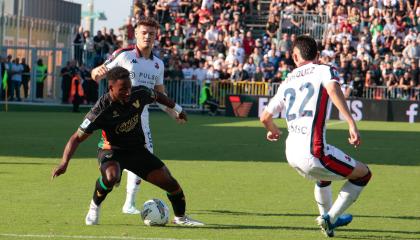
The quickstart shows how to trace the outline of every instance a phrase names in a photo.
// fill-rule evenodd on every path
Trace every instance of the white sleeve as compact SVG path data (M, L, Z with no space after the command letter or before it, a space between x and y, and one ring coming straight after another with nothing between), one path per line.
M163 85L164 83L164 66L163 62L161 62L159 63L160 67L159 69L160 69L159 75L155 85Z
M284 108L285 107L284 102L284 93L283 95L284 90L283 90L282 86L280 86L275 96L271 99L269 103L265 109L267 112L273 115L276 115L280 113Z
M120 62L122 59L122 55L125 55L119 51L121 50L115 50L111 56L104 62L104 64L107 68L108 70L113 68L117 66L121 66L120 63Z
M334 67L330 66L323 65L323 66L324 67L319 70L321 71L319 75L322 79L321 80L322 84L324 87L330 83L332 82L336 82L339 83L339 74L337 70Z

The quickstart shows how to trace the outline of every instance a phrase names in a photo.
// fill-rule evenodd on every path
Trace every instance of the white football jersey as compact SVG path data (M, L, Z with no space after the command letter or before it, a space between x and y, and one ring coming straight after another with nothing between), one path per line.
M286 153L292 151L297 155L304 157L310 154L318 158L324 153L324 147L326 146L325 135L325 123L329 101L329 97L325 88L326 84L338 80L338 72L331 66L309 63L295 69L288 75L286 80L279 88L277 93L271 100L266 109L270 113L274 115L284 111L287 123L288 131L288 136L286 142Z
M104 64L109 70L117 66L123 67L130 72L130 78L133 86L137 86L142 85L147 87L153 89L155 85L162 85L164 76L164 65L162 61L151 53L150 58L147 59L142 56L137 46L130 48L124 48L116 50L111 56Z
M130 73L130 78L133 86L137 86L142 85L154 90L155 85L163 85L164 73L164 66L163 61L152 54L147 59L142 56L140 51L137 46L129 48L123 48L116 50L104 64L109 70L117 66L127 69ZM153 146L151 132L149 124L149 117L148 104L144 109L141 115L142 121L141 121L146 143L146 147L153 153Z

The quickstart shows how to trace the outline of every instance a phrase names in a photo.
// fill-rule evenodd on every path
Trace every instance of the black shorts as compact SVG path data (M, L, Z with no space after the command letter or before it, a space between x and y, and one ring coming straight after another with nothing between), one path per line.
M108 161L117 161L120 165L121 171L124 169L128 170L134 173L143 179L147 178L148 174L154 170L162 168L164 164L160 159L143 147L137 149L123 150L118 149L110 150L98 149L98 161L100 165Z

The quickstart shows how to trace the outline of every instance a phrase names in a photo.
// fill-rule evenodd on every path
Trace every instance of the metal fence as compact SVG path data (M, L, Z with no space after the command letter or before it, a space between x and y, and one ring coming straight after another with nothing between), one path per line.
M225 99L226 95L231 94L261 95L269 95L269 84L264 82L250 82L242 81L244 82L222 81L212 81L210 86L212 93L214 99L218 102L220 107L225 107ZM173 81L169 80L164 82L165 87L169 97L170 97L183 106L189 109L198 109L202 106L199 105L199 100L201 88L201 84L196 81L189 81L185 80L181 81Z
M318 40L322 40L325 30L327 29L327 25L329 21L328 17L326 14L306 12L290 13L283 11L280 14L280 18L278 34L278 39L281 39L281 35L284 33L300 35L303 34L308 34L314 38Z
M376 86L374 87L365 87L363 91L363 98L370 99L382 100L383 99L390 99L409 100L420 101L420 89L419 87L407 89L405 89L398 87L389 88L385 86Z
M69 49L65 48L44 48L22 47L9 47L5 46L0 52L4 55L10 55L12 59L19 58L25 58L27 63L31 69L30 73L29 90L28 98L24 99L25 101L38 102L59 102L61 97L61 82L60 71L61 69L69 59ZM36 97L36 77L36 67L38 59L43 59L43 64L47 66L47 77L44 82L43 95L42 99ZM0 91L0 95L5 94L4 91ZM5 96L0 96L2 99ZM20 96L23 96L22 92Z

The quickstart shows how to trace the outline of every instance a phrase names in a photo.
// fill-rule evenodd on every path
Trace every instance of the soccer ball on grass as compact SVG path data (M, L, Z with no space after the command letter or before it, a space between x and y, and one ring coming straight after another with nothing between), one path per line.
M167 224L169 219L169 209L165 203L162 200L158 199L152 199L147 201L143 204L143 208L141 212L141 217L145 225L150 226L163 226Z

